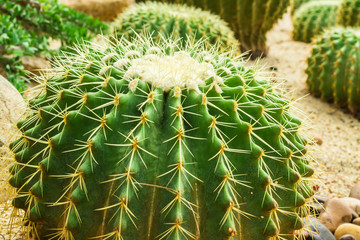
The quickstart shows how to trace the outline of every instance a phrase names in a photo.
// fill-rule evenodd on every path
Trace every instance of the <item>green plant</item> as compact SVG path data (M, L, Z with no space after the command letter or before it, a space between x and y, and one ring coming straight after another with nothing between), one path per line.
M57 61L56 71L44 77L43 92L30 102L26 118L17 124L23 136L10 145L16 161L10 170L11 174L10 184L17 189L17 195L12 202L15 207L24 210L24 220L30 231L36 232L40 239L175 239L201 239L214 240L227 239L266 240L279 238L294 239L294 231L302 228L302 218L308 215L307 205L313 194L307 180L313 173L306 155L306 141L298 132L302 122L289 113L289 102L268 82L268 76L255 68L246 67L244 62L230 54L206 51L202 48L175 46L176 42L170 41L153 44L151 40L140 38L131 42L121 38L117 43L110 41L105 46L80 45Z
M294 24L293 36L294 40L299 41L307 42L311 42L312 38L319 34L323 32L323 30L336 24L336 19L340 2L339 0L331 1L312 1L301 6L296 12L293 18L293 26Z
M246 0L238 1L232 0L220 1L206 0L202 1L198 0L158 0L156 1L164 2L194 5L203 9L208 10L221 16L222 19L229 23L231 29L235 32L235 37L240 41L240 48L242 52L251 51L252 57L265 56L267 52L266 39L266 33L271 29L278 19L282 17L288 6L290 0L276 0L272 1L268 0ZM139 2L143 2L147 0L136 0Z
M188 38L196 40L205 39L204 44L208 47L219 44L221 48L231 48L238 49L239 45L234 36L234 34L229 28L226 23L217 16L202 10L187 6L154 2L148 2L134 5L121 14L117 21L113 22L113 29L114 35L118 38L124 35L129 39L136 38L138 34L150 34L154 41L160 41L162 35L166 38L173 37L177 39L179 38L182 45L186 44Z
M360 102L360 87L359 89L360 81L360 70L359 66L360 62L359 54L360 34L359 30L348 28L335 28L325 32L324 34L317 39L313 48L311 55L308 59L308 67L306 71L308 76L307 81L311 92L325 100L333 102L340 106L347 106L353 114L359 110Z
M302 6L300 5L313 1L311 0L292 0L291 5L291 12L293 16L297 10L298 9Z
M83 14L57 3L57 0L43 0L39 1L21 0L2 0L0 6L0 64L4 66L9 80L21 91L26 87L25 82L27 81L21 59L22 56L28 56L39 55L45 57L49 57L55 53L55 51L48 50L48 41L50 37L54 39L60 39L64 48L81 39L90 39L94 33L99 33L107 28L106 25Z
M340 5L338 17L338 22L340 25L347 26L359 27L360 25L360 0L342 0L341 4Z

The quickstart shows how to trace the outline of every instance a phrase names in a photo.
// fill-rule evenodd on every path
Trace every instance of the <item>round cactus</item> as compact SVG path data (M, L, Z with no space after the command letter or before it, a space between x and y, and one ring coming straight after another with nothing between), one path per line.
M348 26L359 27L360 25L360 0L342 0L341 4L340 5L338 17L338 23L343 26Z
M221 16L222 19L229 23L230 27L235 33L235 37L239 40L241 51L246 52L251 50L252 57L265 56L267 52L266 39L266 33L271 29L278 19L282 17L288 6L290 0L244 0L240 1L230 0L217 1L211 0L155 0L159 2L164 2L185 4L194 5L203 9L208 10ZM149 0L137 0L137 2L144 2Z
M360 79L359 75L360 71L360 52L359 48L360 40L360 32L358 29L344 28L335 28L325 32L325 33L316 40L311 55L308 59L308 67L306 71L308 76L307 81L311 92L327 101L331 101L340 106L346 106L354 113L358 111L360 104Z
M341 1L335 0L333 1L313 1L305 4L300 7L296 12L293 18L293 26L294 24L293 36L294 40L299 41L307 42L311 42L312 38L321 33L328 27L333 27L336 23L336 19L339 5Z
M292 0L291 5L291 11L292 15L304 4L309 2L313 0Z
M220 48L230 48L239 49L239 42L235 39L234 34L225 21L221 20L218 16L206 11L199 9L183 5L151 2L136 4L125 11L113 25L113 29L114 35L118 38L124 35L129 39L135 38L140 34L150 34L154 41L160 41L162 36L168 38L172 37L176 39L180 39L182 45L186 44L188 38L196 40L205 39L204 44L207 46L218 44Z
M106 46L96 48L86 45L76 47L74 52L65 55L57 61L57 68L45 78L42 92L30 102L27 117L17 124L23 136L9 146L15 154L15 162L11 169L10 184L17 189L17 195L13 200L14 207L23 209L25 223L41 239L120 239L143 240L168 239L172 240L195 239L219 240L223 239L262 240L277 239L294 239L294 232L302 227L302 219L308 215L308 204L313 194L307 180L313 173L306 155L306 141L298 132L301 122L289 113L289 101L285 100L269 82L266 75L225 53L221 54L192 47L175 46L171 41L154 44L146 39L128 41L121 39L116 43L109 41Z

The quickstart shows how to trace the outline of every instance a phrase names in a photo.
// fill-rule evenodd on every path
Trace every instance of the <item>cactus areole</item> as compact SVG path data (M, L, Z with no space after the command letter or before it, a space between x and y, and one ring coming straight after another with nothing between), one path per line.
M42 93L29 102L29 110L25 119L17 124L23 136L10 145L16 160L11 170L10 184L18 190L13 202L14 207L24 210L24 221L29 230L40 239L119 239L142 240L169 239L173 240L192 239L214 240L229 239L256 240L281 238L294 239L294 232L302 227L302 219L308 215L307 203L313 194L306 180L313 172L305 154L305 141L298 133L301 121L289 114L289 104L270 84L265 75L255 69L244 66L244 62L228 55L191 47L176 47L174 41L155 45L145 39L140 39L132 43L123 40L95 49L89 45L79 46L56 61L57 65L53 73L45 78Z

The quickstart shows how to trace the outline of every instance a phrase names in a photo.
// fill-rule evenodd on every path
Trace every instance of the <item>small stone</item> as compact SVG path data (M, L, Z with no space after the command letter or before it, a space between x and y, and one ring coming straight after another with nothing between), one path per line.
M347 235L343 235L343 236L338 239L340 240L356 240L355 237L349 234L345 234Z
M311 217L308 218L303 220L303 222L305 229L307 229L311 230L310 233L304 234L306 236L306 240L335 240L335 238L331 232L320 222L315 218Z
M328 199L329 201L329 196L320 194L316 194L314 197L319 203L324 204Z
M357 225L360 226L360 217L356 218L352 221L352 223Z
M335 232L335 238L338 239L339 239L345 235L348 234L353 236L355 240L360 240L360 226L358 226L354 224L348 223L344 223L337 228Z
M354 217L359 217L358 212L357 212L360 207L360 200L353 198L333 198L328 200L324 205L324 209L321 213L319 217L319 221L327 227L331 232L335 232L335 231L341 224L346 223L350 223Z
M317 136L318 137L315 137L313 138L314 142L315 143L320 146L324 143L323 142L322 138L321 138Z
M349 197L355 198L360 200L360 182L359 182L353 186L350 192Z

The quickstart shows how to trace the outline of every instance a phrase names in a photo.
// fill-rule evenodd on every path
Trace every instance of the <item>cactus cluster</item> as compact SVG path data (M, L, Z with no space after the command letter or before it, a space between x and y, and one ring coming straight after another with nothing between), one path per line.
M23 136L10 145L16 161L12 167L10 183L18 192L12 203L16 208L24 210L24 220L29 229L40 239L82 240L89 239L119 239L144 240L167 239L172 240L195 239L207 240L234 239L251 240L294 239L294 231L302 228L302 220L308 213L307 205L313 193L307 180L313 173L306 155L306 140L297 132L302 123L289 113L289 103L269 82L266 75L258 70L245 65L241 60L228 55L191 47L174 46L174 42L153 43L148 39L140 38L131 42L121 38L118 42L109 41L103 46L82 45L57 60L56 69L44 76L43 91L30 102L27 117L17 124Z
M290 0L244 0L240 1L228 0L224 1L202 0L204 1L196 0L158 0L156 1L165 2L176 3L194 5L203 9L208 10L221 16L221 18L228 22L231 28L235 33L235 37L239 40L241 51L245 52L251 50L253 57L264 55L267 53L266 40L266 33L271 29L278 19L282 17L288 6ZM136 0L139 2L143 2L148 0Z
M359 27L360 25L360 0L342 0L341 5L340 3L338 18L338 23L343 26L348 26Z
M312 38L319 34L323 32L326 28L334 26L336 23L337 14L340 2L339 0L335 0L331 1L312 1L301 6L296 12L293 18L293 23L294 27L293 34L293 39L297 41L311 42Z
M124 12L113 25L113 32L117 39L124 35L130 40L140 34L151 35L155 42L161 40L161 36L168 38L172 37L179 40L183 45L187 43L188 38L196 40L204 39L204 44L208 47L217 44L222 48L231 48L238 49L239 45L232 31L224 21L218 16L202 10L184 5L170 4L153 2L135 4Z
M311 92L325 100L332 102L340 106L346 106L353 113L358 112L360 107L360 47L360 33L359 29L345 28L334 28L327 31L315 41L311 55L308 59L308 68L305 70L308 76L307 81Z

